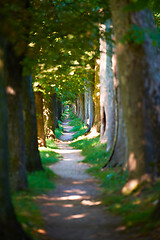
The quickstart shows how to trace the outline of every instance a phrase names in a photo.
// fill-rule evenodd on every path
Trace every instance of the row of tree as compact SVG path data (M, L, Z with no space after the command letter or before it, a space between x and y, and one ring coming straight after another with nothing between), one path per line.
M94 67L99 69L99 75L100 81L97 86L96 77L93 77L93 84L87 89L79 95L76 102L71 105L73 110L84 122L88 118L89 128L97 124L97 100L100 105L100 123L101 142L107 142L107 147L106 151L111 154L104 167L111 166L120 166L124 169L128 169L129 173L129 180L122 189L123 193L128 194L144 183L156 180L160 173L160 140L159 136L160 122L160 107L159 103L160 95L160 70L159 66L160 62L160 57L158 45L158 41L159 31L155 23L155 18L151 9L147 8L144 9L144 2L141 6L137 2L119 1L110 1L109 5L112 18L107 20L104 24L100 24L100 31L104 36L101 33L100 44L100 56L99 67ZM100 83L100 92L99 90L100 100L95 98L94 91L97 91ZM159 217L158 210L160 204L159 203L155 212L157 217ZM111 33L110 38L104 38ZM149 7L151 2L147 2Z

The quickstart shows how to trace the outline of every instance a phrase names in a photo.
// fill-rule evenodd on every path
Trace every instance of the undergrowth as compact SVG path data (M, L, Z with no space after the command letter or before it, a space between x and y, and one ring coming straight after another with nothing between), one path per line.
M69 119L71 119L70 123L69 124L69 125L74 127L72 128L71 132L75 132L75 134L73 134L72 140L76 139L80 136L84 135L86 133L87 129L87 128L86 124L83 123L80 118L79 118L69 110Z
M57 148L53 140L47 139L46 144L47 142L47 148L43 147L40 148L40 154L42 162L44 169L44 171L39 171L31 173L28 173L28 180L29 186L28 190L12 194L12 199L16 213L18 219L25 231L30 235L33 240L39 240L41 239L46 240L47 238L45 234L44 228L44 224L40 210L37 203L38 199L40 199L42 194L47 193L47 191L55 189L54 180L56 176L47 166L54 163L58 161L58 159L59 155L53 151L53 148Z
M136 227L140 233L146 234L150 231L157 226L159 226L160 222L155 222L151 216L156 203L159 198L160 186L160 182L147 186L140 190L135 192L128 196L123 195L121 192L122 187L124 186L128 179L128 175L127 171L125 172L120 168L109 168L102 171L102 167L106 162L109 155L106 152L106 145L99 142L99 137L95 137L97 138L79 140L72 143L70 145L75 148L82 149L82 154L86 157L82 162L88 163L90 167L87 171L92 175L99 179L103 190L103 202L106 206L108 210L115 214L122 216L124 224L127 228L132 227Z
M58 124L59 128L56 128L55 131L55 135L57 139L60 139L60 135L61 136L63 132L63 128L62 123L59 119L58 121Z

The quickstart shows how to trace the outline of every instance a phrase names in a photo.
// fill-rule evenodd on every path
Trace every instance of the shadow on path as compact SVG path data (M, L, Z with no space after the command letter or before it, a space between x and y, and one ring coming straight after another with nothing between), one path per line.
M57 143L59 149L55 149L55 151L62 155L63 159L50 167L59 177L56 181L56 189L48 194L39 197L39 202L45 222L45 230L49 238L53 240L125 240L136 239L120 232L125 229L121 224L121 218L113 216L106 212L106 208L101 204L101 192L97 181L92 177L86 173L87 165L80 162L84 158L81 154L81 150L72 149L67 141L71 141L73 133L70 133L71 128L68 124L70 120L66 120L63 124L65 133L61 137L62 141Z

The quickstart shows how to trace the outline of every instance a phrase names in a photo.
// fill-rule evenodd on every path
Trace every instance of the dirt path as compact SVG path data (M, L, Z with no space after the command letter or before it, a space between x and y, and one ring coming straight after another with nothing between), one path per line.
M51 166L51 169L60 176L56 182L56 189L48 194L41 197L39 201L45 222L45 229L49 238L52 240L121 240L134 239L121 233L120 230L123 229L120 219L107 213L105 207L101 203L101 192L98 184L94 178L93 178L84 171L88 168L88 166L80 162L83 158L80 150L72 149L67 141L71 140L72 134L68 131L72 128L68 125L68 121L63 122L64 132L61 138L64 142L57 142L59 149L55 150L63 156L63 160Z

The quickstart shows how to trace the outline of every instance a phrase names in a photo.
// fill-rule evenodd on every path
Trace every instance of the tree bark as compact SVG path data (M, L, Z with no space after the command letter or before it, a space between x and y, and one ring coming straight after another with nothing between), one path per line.
M97 59L95 65L95 71L94 84L93 97L92 95L94 106L94 127L96 128L97 132L100 132L101 125L100 110L100 82L99 65L99 59Z
M60 100L57 101L58 111L58 120L61 120L62 114L62 104Z
M57 95L58 94L54 93L51 98L53 113L53 123L56 129L57 128L59 127L58 124L58 110L57 99Z
M10 163L10 180L12 189L17 190L21 190L27 188L28 184L27 181L26 168L25 164L26 164L25 150L24 121L23 115L22 96L22 67L20 63L21 59L17 57L13 48L12 44L8 42L6 45L5 56L5 76L7 83L6 89L7 93L8 111L8 127L9 141Z
M24 112L25 128L25 133L26 153L26 166L28 171L30 172L34 171L43 170L43 169L38 148L37 133L36 111L35 106L35 101L32 84L32 75L23 78L23 108Z
M38 144L39 146L43 146L46 147L45 134L44 128L44 124L43 107L43 93L40 91L38 91L33 94L35 94L35 98L36 112L37 122L38 138Z
M4 40L3 38L3 45L2 43L2 39L0 39L0 94L0 119L1 117L0 126L0 180L0 227L1 225L0 231L0 235L2 239L7 240L13 239L14 240L29 240L29 238L23 231L16 218L10 196L9 175L9 160L8 139L8 128L7 107L7 101L5 89L4 64L4 46L3 48Z
M45 111L44 111L45 133L46 137L49 138L55 139L55 129L57 128L58 122L58 109L56 95L54 94L47 98L44 103L44 107Z
M115 128L115 101L113 87L113 83L112 62L112 48L111 43L109 43L106 39L101 37L100 42L100 96L101 116L101 136L100 138L101 142L106 142L107 144L107 151L108 151L112 148L113 144ZM101 25L101 32L105 32L107 27L108 29L110 26L110 20L108 20L106 24L107 25Z
M94 121L94 109L93 94L93 86L90 86L89 92L89 96L88 99L89 97L88 102L88 108L89 122L88 120L89 129L91 129L93 125Z
M84 93L80 93L79 95L80 103L80 117L83 123L85 120L85 110L84 97Z
M84 123L87 124L88 116L88 91L86 90L84 94L85 108L85 118Z
M126 124L128 140L128 162L130 179L134 179L136 183L145 180L146 172L155 175L157 174L156 170L156 166L160 157L160 141L158 137L160 129L160 111L159 103L160 95L159 91L160 85L159 54L156 47L153 46L151 39L146 34L144 43L136 44L133 39L125 43L125 45L121 43L122 38L128 33L131 25L135 25L141 28L151 29L155 29L152 13L147 9L136 12L129 12L124 10L128 3L128 0L118 1L120 0L112 0L110 3L114 29L116 40L116 49L118 68L118 72L120 83L120 91L124 113L124 117Z

